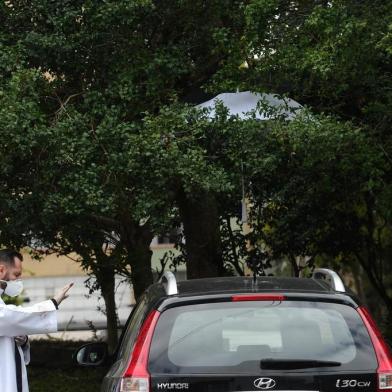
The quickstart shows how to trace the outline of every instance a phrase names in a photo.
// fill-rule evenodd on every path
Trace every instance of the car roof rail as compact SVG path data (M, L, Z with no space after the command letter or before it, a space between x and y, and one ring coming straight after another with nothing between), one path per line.
M313 272L311 277L314 279L319 279L324 281L331 286L332 289L339 292L346 292L346 290L343 281L339 275L334 271L330 269L322 268L316 268Z
M174 295L178 294L178 290L176 278L174 274L170 271L166 271L161 278L160 281L163 284L166 294L170 296L170 295Z

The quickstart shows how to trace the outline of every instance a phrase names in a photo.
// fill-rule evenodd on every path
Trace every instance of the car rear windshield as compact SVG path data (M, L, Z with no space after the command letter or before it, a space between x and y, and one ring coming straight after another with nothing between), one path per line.
M196 304L176 307L168 309L161 314L153 336L149 359L149 368L152 373L240 373L259 372L263 362L290 362L294 360L302 361L305 365L300 371L307 371L306 364L312 360L333 362L333 370L373 370L378 366L369 336L356 310L349 306L333 303L298 301L271 302L267 301L251 301L249 302L229 302ZM323 371L329 369L324 363ZM315 364L308 369L314 371Z

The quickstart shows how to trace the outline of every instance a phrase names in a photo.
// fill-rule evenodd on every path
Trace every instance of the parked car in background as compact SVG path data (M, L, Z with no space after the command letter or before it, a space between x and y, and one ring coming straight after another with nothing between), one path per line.
M167 272L162 281L151 286L140 299L129 317L117 351L110 360L111 367L104 378L101 392L188 391L192 392L307 391L375 391L392 390L392 355L368 311L353 294L347 291L338 275L332 270L316 269L312 278L244 277L211 278L177 282L173 274ZM97 366L109 360L104 343L91 343L80 348L76 354L79 364L87 366Z

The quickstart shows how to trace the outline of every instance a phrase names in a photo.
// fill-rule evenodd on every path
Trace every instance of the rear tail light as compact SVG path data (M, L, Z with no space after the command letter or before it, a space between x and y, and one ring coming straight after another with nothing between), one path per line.
M392 373L379 373L379 390L392 389Z
M388 346L384 340L381 333L372 317L369 312L365 307L359 307L358 311L368 330L372 343L374 347L378 363L378 367L377 371L378 375L378 391L392 390L392 354Z
M131 377L133 378L123 378L121 382L120 391L121 392L149 392L149 379L147 378L137 378Z
M136 341L128 367L121 381L120 388L120 392L149 392L150 376L147 369L149 351L154 330L160 314L158 311L154 310L147 317L140 331Z
M283 295L279 294L273 294L265 293L267 294L261 294L241 295L236 295L231 297L233 302L246 301L282 301L286 299L287 298Z

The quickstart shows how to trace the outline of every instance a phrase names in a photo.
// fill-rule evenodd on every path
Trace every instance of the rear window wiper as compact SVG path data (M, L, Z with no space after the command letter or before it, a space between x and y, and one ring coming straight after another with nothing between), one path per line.
M326 361L310 359L279 359L268 358L260 360L260 367L263 369L294 369L307 368L326 367L341 366L341 362L331 361Z

